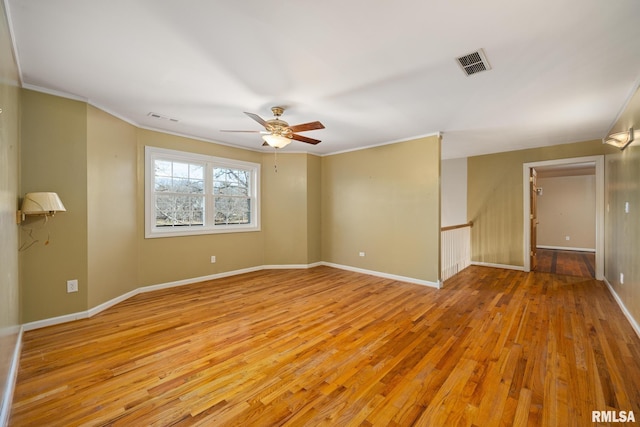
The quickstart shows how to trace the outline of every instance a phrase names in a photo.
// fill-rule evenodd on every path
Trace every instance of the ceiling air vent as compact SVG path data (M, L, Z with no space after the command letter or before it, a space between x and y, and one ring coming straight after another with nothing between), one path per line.
M152 118L165 120L173 122L178 122L178 119L173 118L161 115L157 113L151 112L150 111L147 115Z
M479 50L468 54L461 57L457 58L457 62L463 70L467 76L483 71L489 70L492 68L489 64L484 53L483 49L479 49Z

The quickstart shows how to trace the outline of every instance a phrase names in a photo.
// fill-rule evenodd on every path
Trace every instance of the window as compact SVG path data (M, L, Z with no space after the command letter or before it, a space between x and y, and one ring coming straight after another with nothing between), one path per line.
M145 152L145 223L145 237L149 238L201 234L260 230L259 221L259 164L152 147L146 147Z

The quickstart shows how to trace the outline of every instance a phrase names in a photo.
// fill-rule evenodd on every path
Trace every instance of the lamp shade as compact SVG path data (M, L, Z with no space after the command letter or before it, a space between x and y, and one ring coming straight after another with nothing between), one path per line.
M262 137L266 143L272 147L277 148L282 148L291 143L291 139L281 135L275 134L268 134L270 135L265 135Z
M33 193L27 193L24 198L21 211L23 215L52 214L61 211L67 211L56 192L35 192Z

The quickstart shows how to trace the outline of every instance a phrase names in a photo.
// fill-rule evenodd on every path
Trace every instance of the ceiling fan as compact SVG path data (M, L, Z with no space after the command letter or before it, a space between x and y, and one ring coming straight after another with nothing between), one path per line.
M303 132L313 130L323 129L324 125L318 121L291 126L286 121L279 119L285 109L281 107L276 106L271 108L275 118L266 121L256 114L247 112L244 113L263 126L267 130L263 131L221 130L223 132L238 132L261 133L264 140L263 146L268 145L275 148L282 148L289 144L292 140L295 140L315 145L322 141L300 135L296 132Z

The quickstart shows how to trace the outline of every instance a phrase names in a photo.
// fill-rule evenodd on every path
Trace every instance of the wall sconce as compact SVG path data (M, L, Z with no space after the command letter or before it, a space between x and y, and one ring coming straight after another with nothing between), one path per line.
M46 219L50 216L54 216L56 212L64 212L66 209L56 192L35 192L33 193L27 193L24 198L22 203L21 210L18 211L17 222L19 224L26 219L26 215L44 215Z
M630 143L634 141L634 129L630 128L628 131L618 132L610 135L603 139L603 143L614 146L620 149L620 150L624 150Z

